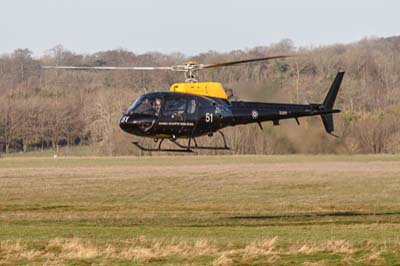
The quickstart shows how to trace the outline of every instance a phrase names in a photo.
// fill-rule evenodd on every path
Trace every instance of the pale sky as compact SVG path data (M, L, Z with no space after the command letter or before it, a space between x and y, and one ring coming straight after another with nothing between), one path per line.
M349 43L365 37L377 36L382 37L400 35L400 1L392 0L280 0L273 1L265 0L201 0L195 1L183 0L11 0L0 0L0 54L9 53L18 48L27 48L33 51L36 56L40 56L47 50L59 44L63 45L66 49L79 53L92 53L98 51L122 48L138 53L157 51L165 53L180 52L191 55L212 50L223 52L238 49L252 48L278 42L285 38L292 39L297 46L316 46L337 43Z

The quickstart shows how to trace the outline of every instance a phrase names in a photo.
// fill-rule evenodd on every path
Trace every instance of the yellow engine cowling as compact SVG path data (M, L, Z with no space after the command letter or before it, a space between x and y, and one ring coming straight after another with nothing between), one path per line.
M176 83L171 86L170 91L173 92L187 93L192 94L206 96L219 98L224 99L228 99L227 95L221 83L215 82L201 82L197 83Z

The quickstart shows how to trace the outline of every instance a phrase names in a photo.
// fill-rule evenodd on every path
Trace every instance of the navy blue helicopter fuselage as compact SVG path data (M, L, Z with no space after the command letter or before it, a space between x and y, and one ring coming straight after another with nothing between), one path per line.
M172 92L154 92L145 94L139 97L126 112L123 113L119 123L121 129L126 132L134 135L159 139L195 138L204 135L209 135L225 127L253 123L258 123L262 129L261 122L268 121L272 121L274 125L279 125L279 120L294 118L298 123L298 118L308 116L320 115L327 132L330 133L334 130L333 123L332 113L341 112L337 109L333 109L333 105L337 95L344 72L339 72L328 93L323 103L319 104L293 104L256 102L234 101L191 94Z

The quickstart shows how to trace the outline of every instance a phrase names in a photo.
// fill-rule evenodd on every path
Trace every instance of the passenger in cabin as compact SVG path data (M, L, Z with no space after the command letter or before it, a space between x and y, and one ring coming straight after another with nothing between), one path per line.
M159 115L161 107L161 100L158 98L156 98L155 101L155 107L154 105L155 115L157 116Z

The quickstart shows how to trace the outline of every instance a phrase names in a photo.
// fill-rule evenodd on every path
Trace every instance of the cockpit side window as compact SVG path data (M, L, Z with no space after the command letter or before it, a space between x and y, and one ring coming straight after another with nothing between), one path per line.
M210 100L202 98L198 98L199 107L202 108L206 108L211 107L213 106L213 102Z
M180 115L184 113L186 105L186 100L182 98L178 99L168 99L165 101L165 105L163 111L163 115L165 116Z

